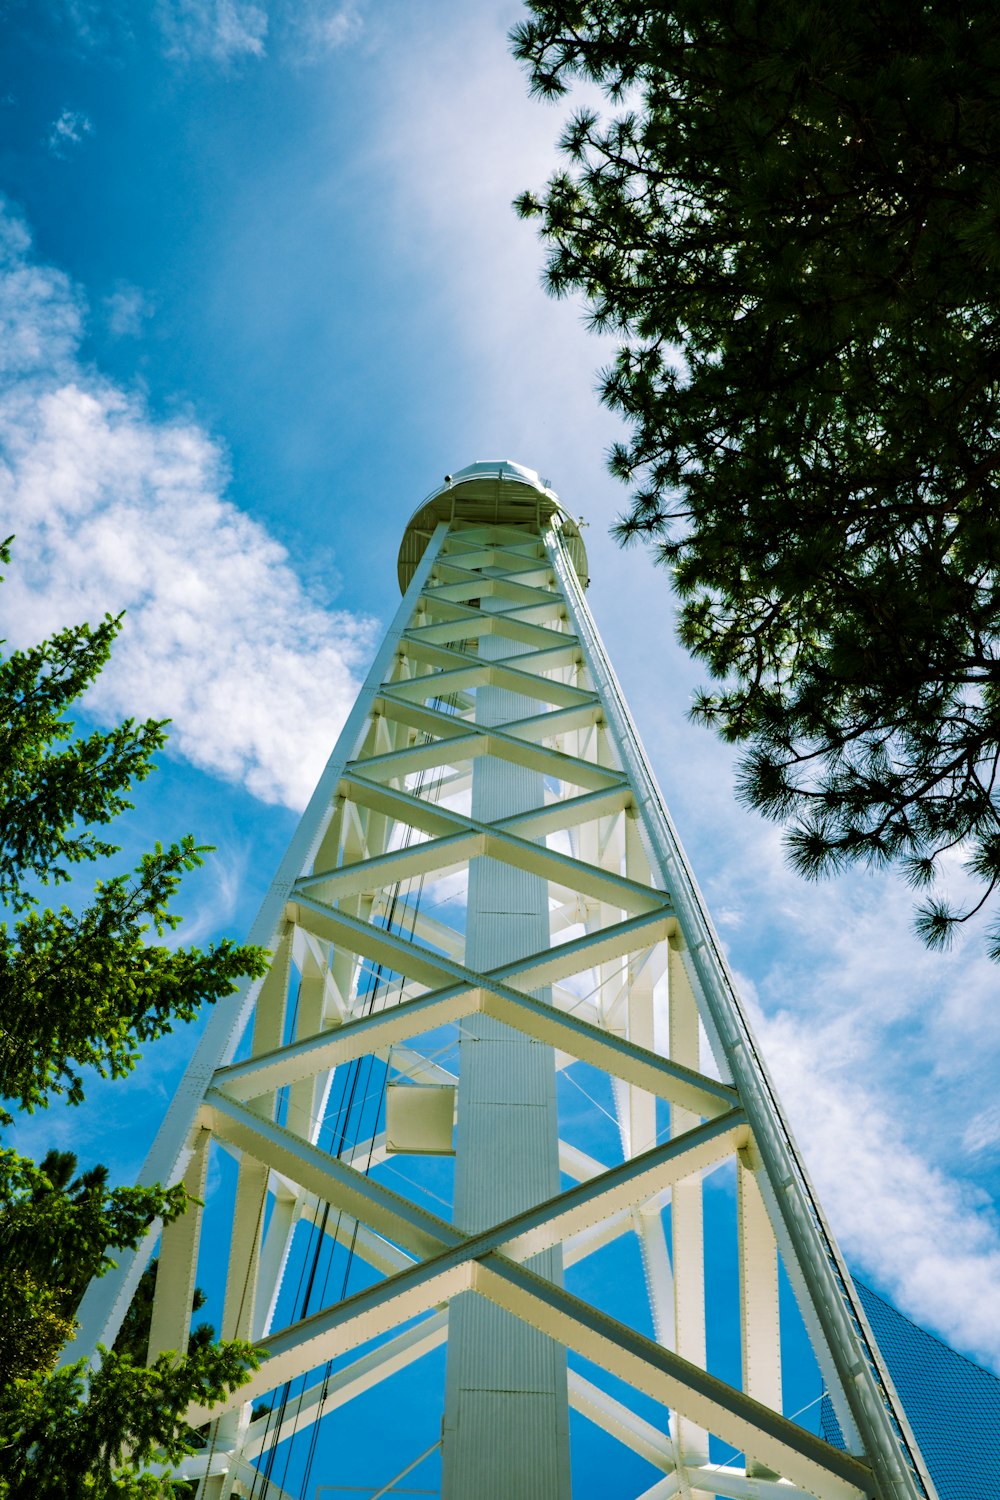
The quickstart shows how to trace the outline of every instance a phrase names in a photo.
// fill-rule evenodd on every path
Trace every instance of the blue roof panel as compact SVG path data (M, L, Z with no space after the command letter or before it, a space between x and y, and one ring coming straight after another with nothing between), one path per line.
M858 1280L854 1281L865 1312L941 1500L1000 1500L1000 1377L962 1355L907 1318L891 1304ZM837 1447L845 1446L830 1399L824 1396L821 1407L821 1434Z

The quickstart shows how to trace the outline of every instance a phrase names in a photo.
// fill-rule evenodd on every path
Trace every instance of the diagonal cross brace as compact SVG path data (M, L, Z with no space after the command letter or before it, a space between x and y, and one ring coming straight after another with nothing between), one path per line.
M625 775L612 767L602 766L562 751L541 746L532 738L510 732L512 728L531 727L557 715L542 714L515 721L512 726L472 726L465 720L459 720L461 731L445 734L428 743L402 747L348 762L344 779L357 779L377 784L407 775L489 755L512 761L521 766L589 790L628 784ZM552 734L560 732L553 726Z
M475 1263L473 1287L492 1301L671 1408L680 1411L742 1452L749 1448L778 1473L825 1500L859 1500L874 1493L871 1470L852 1455L834 1447L706 1371L603 1314L537 1274L496 1254Z
M460 814L446 815L453 832L305 877L296 882L295 891L311 893L327 903L376 890L421 874L450 869L478 856L489 856L540 876L550 883L629 912L648 911L664 905L668 898L664 892L526 839L498 824L482 822ZM397 813L402 813L405 803L420 802L398 792L392 799ZM419 807L406 808L417 827L424 820ZM446 819L436 815L434 822L440 827ZM385 799L379 811L385 811L389 799Z
M480 662L473 666L464 666L393 681L392 688L396 697L417 701L435 697L440 698L456 691L483 686L495 687L560 707L567 707L597 702L596 695L590 691L505 665Z
M418 794L373 781L356 771L344 774L337 794L357 806L383 814L398 822L432 835L445 836L462 831L470 826L534 839L539 836L628 810L633 804L631 789L616 777L609 785L551 801L539 807L484 823L434 803ZM297 889L306 890L341 875L346 867L338 866L304 875L297 882Z
M286 914L291 922L429 988L456 983L479 989L487 982L485 975L467 968L411 939L404 939L388 929L375 926L322 903L301 896L287 905ZM488 982L492 989L518 980L527 989L538 989L588 968L654 945L672 935L677 927L671 911L663 908L591 931L578 938L544 949L490 972Z
M550 1235L557 1236L580 1210L578 1200L589 1187L595 1200L628 1191L624 1174L653 1173L636 1159L607 1174L613 1183L599 1194L586 1184L486 1232L446 1245L433 1258L263 1340L260 1348L268 1359L247 1385L232 1394L220 1409L233 1409L326 1360L333 1359L471 1288L675 1410L680 1410L741 1450L749 1447L780 1474L827 1500L857 1500L871 1493L871 1471L851 1455L834 1448L762 1404L516 1263L504 1252L535 1253L529 1226L542 1227L547 1210ZM688 1133L704 1140L710 1133L734 1135L746 1127L740 1111L735 1116ZM678 1140L645 1155L657 1158L658 1169L677 1157ZM209 1413L194 1408L188 1418L196 1424Z
M749 1138L744 1113L738 1109L698 1126L483 1231L468 1235L343 1161L301 1139L290 1131L212 1089L206 1097L205 1120L216 1136L293 1179L323 1202L328 1202L394 1243L430 1262L460 1247L467 1260L497 1251L517 1260L530 1258L697 1173L704 1172L745 1145Z
M603 719L603 709L597 700L567 708L550 709L508 722L504 725L501 738L522 748L527 744L538 745L541 741L594 725ZM380 693L373 706L375 713L383 715L386 719L444 739L461 737L470 732L470 721L424 704L417 704L393 695L391 684L383 684ZM491 731L495 736L500 733L495 727ZM568 760L576 759L567 755Z
M647 1091L702 1116L715 1117L738 1102L732 1088L542 1001L493 981L491 975L467 976L465 980L368 1016L217 1071L212 1082L234 1099L248 1099L411 1038L438 1026L457 1023L470 1014L482 1013Z

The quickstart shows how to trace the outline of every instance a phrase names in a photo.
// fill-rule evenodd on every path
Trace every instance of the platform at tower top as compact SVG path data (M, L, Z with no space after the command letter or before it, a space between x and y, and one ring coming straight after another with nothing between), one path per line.
M560 504L557 494L542 481L536 471L508 460L494 460L474 463L446 476L442 485L427 496L407 523L398 558L398 574L401 591L405 592L438 521L464 521L498 525L534 525L540 531L555 516L581 584L586 587L589 580L587 558L577 521Z

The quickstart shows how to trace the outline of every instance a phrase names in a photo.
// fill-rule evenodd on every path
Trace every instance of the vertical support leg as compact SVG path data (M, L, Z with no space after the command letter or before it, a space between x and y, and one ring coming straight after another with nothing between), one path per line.
M636 1211L637 1228L654 1330L658 1342L666 1348L674 1349L676 1341L675 1314L675 1289L660 1207L645 1206Z
M324 1074L317 1077L297 1080L289 1086L286 1121L288 1128L312 1144L317 1141L321 1129L320 1108L329 1075ZM325 1004L325 978L309 953L304 961L298 997L296 1024L296 1039L313 1035L322 1030Z
M208 1159L209 1133L199 1129L190 1162L183 1178L183 1184L194 1201L180 1218L165 1226L162 1232L149 1339L147 1363L151 1365L160 1353L166 1350L186 1352L190 1329Z
M742 1152L737 1161L740 1285L743 1383L744 1391L780 1413L782 1399L777 1246L753 1168L744 1161ZM746 1457L748 1475L763 1478L774 1477L772 1471L756 1462L749 1452Z
M268 1180L268 1168L251 1158L244 1156L239 1169L222 1326L223 1339L248 1338L254 1322L260 1249ZM292 955L292 928L288 926L280 939L259 999L255 1017L252 1045L253 1056L261 1055L279 1047L283 1041ZM274 1117L275 1099L273 1092L251 1101L252 1107L269 1119Z
M301 1212L301 1199L285 1192L279 1192L276 1196L270 1220L264 1237L260 1260L260 1279L261 1293L256 1300L252 1337L255 1340L265 1337L270 1330L284 1275L293 1234Z
M240 1166L233 1220L232 1252L227 1280L222 1329L222 1339L249 1338L254 1324L260 1252L269 1173L265 1165L245 1156Z
M699 1174L677 1183L673 1188L671 1213L675 1303L676 1350L681 1356L705 1369L707 1358L702 1182ZM669 1019L670 1055L673 1060L696 1070L700 1068L700 1041L698 1009L679 952L671 945L669 956ZM678 1413L676 1420L675 1442L680 1466L708 1464L708 1439L705 1430ZM699 1123L691 1112L671 1106L671 1135L678 1136Z
M647 953L630 957L627 970L628 1000L628 1035L630 1041L650 1051L654 1051L654 1029L652 972ZM657 1138L656 1101L655 1095L633 1087L629 1087L629 1122L630 1154L634 1156L652 1148Z
M568 1400L565 1350L515 1317L469 1292L455 1299L450 1311L443 1450L442 1496L448 1500L569 1500ZM552 1050L486 1017L475 1016L463 1023L460 1056L454 1221L467 1232L487 1227L556 1193L559 1185L554 1056ZM466 966L482 971L549 945L547 889L543 879L489 857L480 857L470 867L469 910L476 918L467 936ZM539 774L493 756L477 759L473 776L473 816L487 822L542 804L543 787ZM530 701L491 686L477 692L477 723L502 724L530 712ZM556 1280L561 1272L560 1251L550 1250L528 1262L533 1269ZM482 655L500 657L510 645L487 634L480 642Z

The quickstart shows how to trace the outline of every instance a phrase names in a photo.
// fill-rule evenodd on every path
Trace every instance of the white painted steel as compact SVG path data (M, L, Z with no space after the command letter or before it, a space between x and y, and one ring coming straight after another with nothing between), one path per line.
M883 1496L935 1497L934 1487L798 1152L740 1002L704 904L631 719L620 688L588 610L567 548L555 527L548 533L553 561L575 629L584 646L617 745L635 791L643 829L650 845L651 862L662 871L674 898L687 939L683 960L699 987L703 1022L715 1046L719 1065L733 1079L746 1106L764 1164L760 1185L818 1355L827 1372L830 1393L844 1432L871 1460Z
M399 554L406 595L250 934L275 953L268 978L217 1007L151 1153L142 1180L187 1181L200 1195L212 1153L221 1148L240 1162L230 1222L210 1240L227 1272L223 1333L257 1339L268 1359L247 1385L192 1422L213 1419L209 1449L186 1464L206 1500L248 1493L266 1453L381 1385L447 1343L447 1374L428 1403L425 1446L377 1454L373 1491L441 1448L445 1500L585 1500L589 1476L570 1473L569 1406L662 1473L646 1496L743 1500L936 1500L797 1153L582 594L588 566L577 526L537 477L513 464L480 464L458 474L417 509ZM729 1335L743 1356L742 1390L708 1372L709 1331L723 1314L706 1278L704 1180L723 1168L736 1174L740 1310ZM783 1416L778 1256L789 1275L851 1452L837 1451ZM164 1233L149 1354L184 1343L207 1204ZM295 1300L286 1272L309 1244L364 1263L375 1283L315 1306ZM382 1102L350 1136L322 1145L333 1084L369 1058L371 1079L406 1107L383 1128ZM111 1342L154 1240L86 1293L76 1350ZM615 1289L590 1276L590 1301L562 1284L633 1237L650 1338L615 1312ZM453 1202L439 1201L414 1146L448 1151L451 1090L458 1080ZM250 1405L296 1381L295 1417L253 1418ZM618 1154L578 1133L577 1117L614 1122ZM711 1463L710 1433L746 1457ZM700 1047L707 1033L721 1082Z
M526 1323L470 1292L456 1300L450 1311L442 1452L442 1500L508 1500L513 1493L525 1500L568 1500L570 1489L566 1352ZM466 1233L485 1229L555 1196L560 1190L553 1048L481 1013L466 1020L460 1041L454 1219ZM466 967L487 973L548 948L547 884L541 875L483 852L469 863L468 906L475 919L466 939ZM474 761L471 817L484 826L539 808L543 800L543 775L514 761L487 756ZM516 721L530 712L530 701L501 687L486 686L476 694L475 723L487 729ZM516 658L530 648L490 633L479 639L482 660L491 661L512 650ZM534 1266L549 1279L561 1276L561 1257L557 1244L535 1256ZM496 601L484 600L484 609L492 614ZM548 1003L543 990L532 997Z
M283 934L284 906L296 879L314 858L330 822L335 792L345 765L358 750L377 691L386 678L400 641L448 529L442 524L433 534L322 775L296 829L247 939L250 943L276 950ZM216 1070L230 1062L256 1005L263 981L253 981L216 1005L139 1175L138 1182L170 1185L182 1179L190 1160L197 1116ZM95 1357L98 1344L111 1346L153 1249L160 1224L155 1223L138 1251L122 1254L117 1267L91 1283L77 1312L79 1326L63 1357L68 1362L85 1352Z

